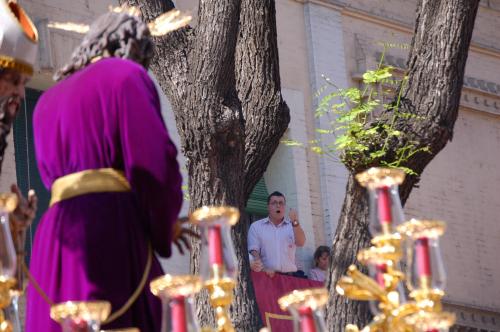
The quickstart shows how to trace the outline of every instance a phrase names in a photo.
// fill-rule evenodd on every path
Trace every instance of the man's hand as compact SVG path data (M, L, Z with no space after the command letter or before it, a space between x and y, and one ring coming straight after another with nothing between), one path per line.
M28 192L28 198L26 199L22 194L19 188L15 183L11 187L11 192L17 196L18 200L18 205L16 209L10 214L11 226L13 227L12 232L18 232L26 230L31 224L36 215L38 199L33 189Z
M289 219L293 222L298 221L298 215L296 210L292 208L291 208L289 212Z
M264 267L264 266L261 259L259 258L254 258L250 260L250 266L253 271L258 272L262 271Z
M184 251L183 246L189 251L192 249L189 240L190 236L191 237L199 239L201 237L197 233L190 229L182 226L184 223L188 221L188 217L178 219L174 225L173 236L173 242L177 247L181 255L184 255Z
M264 269L264 271L268 277L269 276L271 278L273 278L275 275L275 271L273 270L268 269Z

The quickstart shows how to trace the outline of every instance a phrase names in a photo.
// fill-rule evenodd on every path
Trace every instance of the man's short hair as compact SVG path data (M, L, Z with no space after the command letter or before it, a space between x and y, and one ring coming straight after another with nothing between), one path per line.
M271 198L271 197L275 196L282 197L286 200L285 195L278 191L275 191L269 195L267 199L267 204L269 205Z

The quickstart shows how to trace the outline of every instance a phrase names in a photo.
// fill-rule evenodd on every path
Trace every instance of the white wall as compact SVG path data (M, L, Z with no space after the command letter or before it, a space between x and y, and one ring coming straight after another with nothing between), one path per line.
M313 94L319 91L326 83L324 78L328 78L340 88L348 87L348 81L346 73L346 66L343 35L342 16L338 10L313 3L305 3L304 11L306 26L306 39L308 43L309 75L311 84L310 88ZM321 198L323 205L323 213L326 243L331 244L340 214L340 211L345 194L345 188L347 181L347 171L339 161L323 156L320 160ZM331 118L325 116L316 120L316 128L330 129ZM333 137L327 138L323 137L324 146L332 143ZM312 101L312 111L317 107L318 98ZM317 133L316 138L322 138Z

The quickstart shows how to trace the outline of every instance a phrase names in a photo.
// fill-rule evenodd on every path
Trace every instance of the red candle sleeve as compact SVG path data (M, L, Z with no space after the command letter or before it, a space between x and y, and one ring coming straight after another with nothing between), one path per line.
M89 325L85 319L81 318L75 318L69 321L69 331L74 332L85 332L89 330ZM66 330L65 327L66 326L63 326L63 330Z
M391 207L391 201L389 195L389 188L387 187L383 187L378 190L378 213L379 219L381 224L389 224L392 222Z
M379 285L383 288L385 288L385 284L384 275L387 271L387 264L381 263L376 265L376 280Z
M311 308L309 307L301 307L303 308L299 308L299 311L301 332L316 332L316 326L314 321L313 312Z
M428 237L421 237L416 240L415 247L416 245L415 251L417 263L417 269L419 277L431 276L431 264L430 260L429 241Z
M185 302L185 298L182 296L178 296L171 299L170 303L171 313L171 322L172 332L188 332L187 325L186 311Z
M208 237L209 255L209 259L210 265L223 265L222 241L221 232L221 225L213 225L208 228Z

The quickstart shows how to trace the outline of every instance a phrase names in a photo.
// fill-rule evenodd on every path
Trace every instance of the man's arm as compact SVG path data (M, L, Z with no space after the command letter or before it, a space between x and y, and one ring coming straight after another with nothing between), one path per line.
M249 229L248 235L247 238L248 252L253 256L257 258L260 257L260 243L258 235L256 229L255 224L252 224Z
M247 242L248 242L248 250L253 259L250 260L250 265L251 269L257 272L258 272L262 271L264 267L260 257L260 244L258 236L254 226L252 224L249 230Z
M294 231L295 245L298 247L303 247L305 243L306 239L305 233L304 232L299 223L298 218L297 212L293 209L291 209L289 213L289 217L292 223L293 233Z

